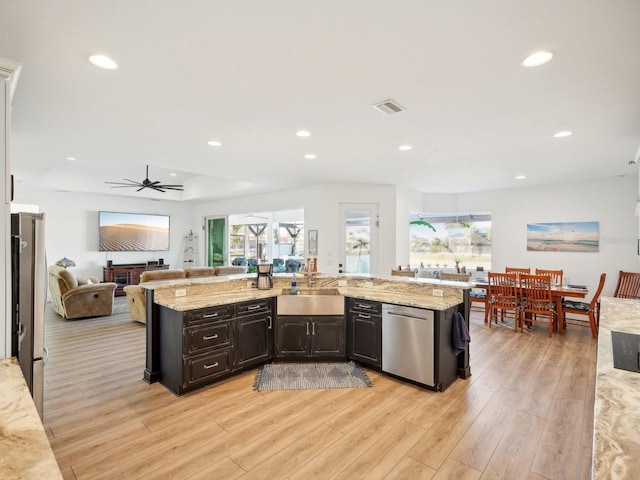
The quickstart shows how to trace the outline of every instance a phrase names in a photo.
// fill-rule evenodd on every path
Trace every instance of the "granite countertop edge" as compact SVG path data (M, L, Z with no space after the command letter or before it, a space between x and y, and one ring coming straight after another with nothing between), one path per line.
M276 297L283 295L279 289L263 290L251 289L237 291L201 294L169 299L158 299L154 303L179 311L185 311L253 300ZM343 296L381 302L433 310L446 310L462 303L449 300L445 298L440 299L428 298L422 295L416 295L354 287L338 287L339 294Z

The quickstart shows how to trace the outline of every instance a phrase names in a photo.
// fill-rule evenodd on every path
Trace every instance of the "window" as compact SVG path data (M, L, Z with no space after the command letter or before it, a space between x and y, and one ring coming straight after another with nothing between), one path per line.
M412 270L421 266L432 269L455 269L464 267L466 271L477 270L491 270L491 214L450 215L444 214L411 213L410 218L410 266Z
M273 263L275 272L283 272L287 270L297 271L300 267L304 254L304 210L291 210L288 211L264 212L229 216L230 234L229 232L230 260L232 265L247 265L249 272L255 271L255 265L262 262Z

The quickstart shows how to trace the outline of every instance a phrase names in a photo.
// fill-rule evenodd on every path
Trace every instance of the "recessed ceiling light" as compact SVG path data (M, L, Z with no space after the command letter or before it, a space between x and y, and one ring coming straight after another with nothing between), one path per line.
M398 147L398 150L403 151L408 151L412 149L412 146L410 145L402 145Z
M526 179L526 176L524 175L519 175L515 177L515 179L520 180Z
M308 154L304 155L304 158L307 159L312 160L310 159L315 159L316 157L316 155L314 154Z
M305 130L300 130L296 132L296 135L300 137L308 137L310 136L310 132Z
M176 173L169 173L170 176L176 176Z
M528 67L536 67L544 64L548 62L552 59L553 55L551 52L544 51L540 51L532 54L527 57L522 63L523 66Z
M555 139L556 138L560 138L567 137L572 135L572 132L570 131L561 131L554 134Z
M70 156L66 158L68 159L67 160L71 161L75 161L77 159L74 157Z
M220 142L216 140L210 140L209 142L208 140L208 145L213 146L220 146L222 145L221 142Z
M118 66L115 61L108 57L103 55L93 55L89 57L90 62L96 66L101 68L110 70L114 70L118 68Z

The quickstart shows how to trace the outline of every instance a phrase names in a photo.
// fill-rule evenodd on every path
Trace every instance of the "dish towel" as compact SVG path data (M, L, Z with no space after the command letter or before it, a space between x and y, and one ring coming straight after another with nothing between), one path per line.
M467 344L471 341L467 325L464 316L460 312L456 312L453 317L452 330L452 339L454 354L457 355L462 352L466 350Z

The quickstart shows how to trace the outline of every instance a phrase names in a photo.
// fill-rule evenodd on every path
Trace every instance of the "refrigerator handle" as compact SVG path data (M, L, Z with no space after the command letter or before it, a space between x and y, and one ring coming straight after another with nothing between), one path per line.
M48 361L49 356L49 352L47 347L45 345L43 348L44 353L43 358L44 365L46 365Z

